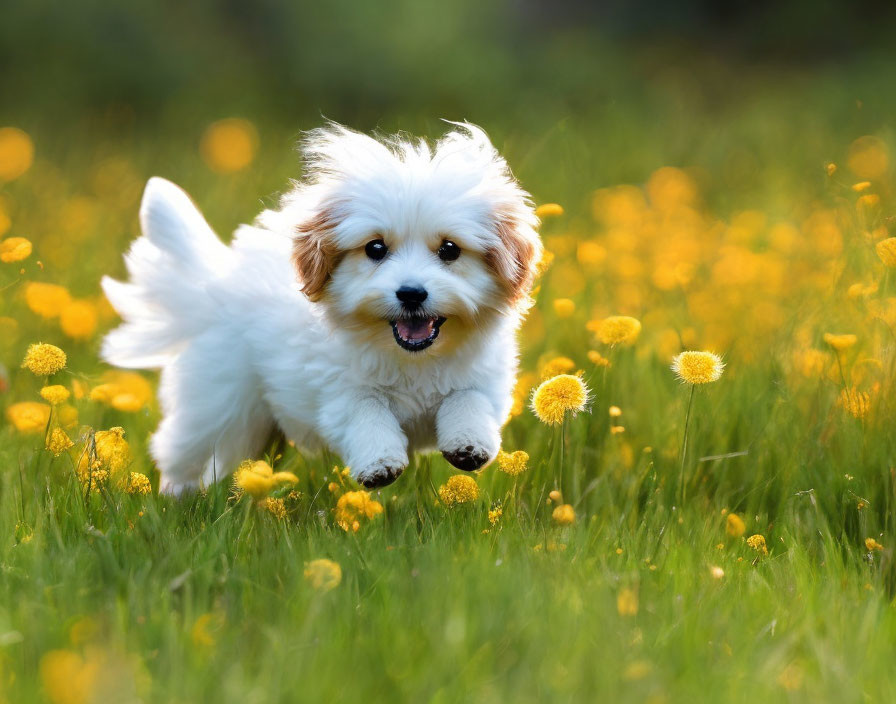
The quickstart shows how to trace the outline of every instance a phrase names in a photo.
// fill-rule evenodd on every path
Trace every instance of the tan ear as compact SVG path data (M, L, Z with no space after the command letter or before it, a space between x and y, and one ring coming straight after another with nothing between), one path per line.
M324 211L310 220L297 226L293 247L293 262L302 285L301 290L311 301L318 301L323 296L324 290L338 262L340 253L334 241L333 233L334 221L328 212Z
M488 251L485 259L505 285L511 303L523 303L527 301L537 274L537 266L541 256L542 248L538 235L529 225L512 219L504 219L497 222L496 229L501 245Z

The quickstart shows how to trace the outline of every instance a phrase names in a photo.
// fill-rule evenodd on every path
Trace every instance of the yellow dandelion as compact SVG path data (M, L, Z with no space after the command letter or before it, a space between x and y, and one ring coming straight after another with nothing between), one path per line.
M64 307L60 313L60 326L64 334L75 340L86 340L91 338L97 329L98 321L98 314L96 308L91 302L83 300L75 300Z
M28 258L32 252L32 244L28 239L20 237L12 237L0 242L0 262L9 263L22 261Z
M746 526L743 520L736 513L730 513L726 518L726 534L731 537L738 538L744 534L746 530Z
M117 474L126 468L131 461L131 454L129 444L124 438L125 432L122 427L114 427L104 431L95 432L94 440L97 458L105 468L109 469L113 474Z
M828 176L832 176L836 173L837 169L837 165L832 162L830 162L825 165L825 169Z
M875 245L876 253L885 266L892 268L896 267L896 237L891 237L880 241Z
M861 420L867 416L871 406L871 400L870 393L853 388L847 388L842 390L838 398L837 405L854 417Z
M0 128L0 181L13 181L29 170L33 162L34 154L34 145L29 135L20 129L13 127Z
M542 381L551 377L572 372L576 367L576 363L570 358L564 356L560 356L551 359L541 366L541 379Z
M576 519L575 509L569 504L562 504L556 507L555 507L552 513L552 519L555 524L559 526L565 526L573 524Z
M58 405L64 403L70 397L70 393L68 389L61 385L52 385L43 387L40 391L41 397L52 405Z
M471 476L467 475L454 475L448 478L446 483L439 488L438 495L442 503L449 507L461 504L472 502L478 499L480 494L479 486Z
M597 338L601 343L612 346L619 345L631 345L637 340L642 328L640 321L630 316L611 316L599 321L591 321L588 327L596 333Z
M488 520L491 525L494 526L499 522L503 514L503 508L499 505L489 510L488 515Z
M89 394L90 400L103 403L123 412L134 412L139 410L150 403L153 397L152 387L146 379L136 372L113 371L104 374L102 383L91 390Z
M619 418L622 414L622 409L614 405L609 407L608 412L610 417L615 418Z
M562 206L556 203L546 203L536 207L536 216L542 219L550 217L557 217L563 215L564 209Z
M562 500L562 495L560 491L556 490L553 490L548 494L549 502L560 503Z
M284 499L280 498L266 497L259 505L278 520L283 520L287 517L287 512Z
M221 173L233 173L246 167L254 160L258 146L258 134L254 126L245 119L229 118L212 123L204 132L200 146L200 153L203 159L212 170Z
M868 551L882 551L885 547L873 538L869 537L865 539L865 546Z
M851 186L852 190L856 192L861 192L866 190L872 186L871 181L863 181L855 183Z
M560 318L568 318L574 314L576 306L574 300L567 298L558 298L553 301L553 306L555 314Z
M37 376L51 376L65 367L67 360L65 352L54 345L43 343L37 343L29 346L22 364L22 367L27 369Z
M304 575L305 580L310 584L312 588L318 591L325 592L332 590L340 584L342 579L342 572L341 567L337 562L323 558L314 560L305 564Z
M710 573L713 578L717 580L721 580L725 576L725 572L721 567L717 566L711 566Z
M148 495L151 491L151 483L149 479L145 474L137 472L130 472L128 480L125 489L127 493L135 495Z
M760 534L755 534L746 539L747 545L754 550L761 556L765 556L768 555L768 551L765 538Z
M13 404L6 409L7 420L21 433L32 433L41 432L45 430L49 421L51 409L49 405L37 402L26 401Z
M549 379L538 386L533 393L531 405L533 411L539 420L546 424L551 425L561 423L568 412L574 415L584 410L589 398L589 389L580 377L566 374L562 374Z
M73 446L73 442L61 428L54 428L47 440L46 447L54 456L58 456Z
M237 487L258 501L264 498L277 487L286 484L298 484L298 477L290 472L274 472L270 464L262 460L257 461L245 460L240 466L234 476L235 483Z
M604 367L610 367L612 363L608 359L602 356L599 351L594 350L590 350L587 352L587 356L590 361L597 366Z
M337 525L345 531L357 532L360 527L361 520L371 520L383 512L383 505L370 497L370 493L364 490L346 492L338 499L334 514Z
M528 467L529 455L525 451L519 450L509 453L502 450L498 453L497 459L498 469L503 472L512 476L516 476L525 471Z
M859 197L857 201L857 208L868 208L868 209L876 207L880 204L880 196L877 194L866 194Z
M637 615L639 608L639 601L637 592L630 588L622 588L617 595L617 610L620 616L633 616Z
M683 383L696 384L704 384L717 381L721 376L725 366L720 356L707 351L685 351L675 356L671 366L672 370Z
M59 316L63 308L71 302L71 295L65 287L54 284L39 282L28 282L24 288L24 296L26 304L32 312L45 318L51 319Z
M826 343L832 348L838 351L844 351L852 347L856 344L858 339L856 335L852 334L842 334L824 333L823 338Z

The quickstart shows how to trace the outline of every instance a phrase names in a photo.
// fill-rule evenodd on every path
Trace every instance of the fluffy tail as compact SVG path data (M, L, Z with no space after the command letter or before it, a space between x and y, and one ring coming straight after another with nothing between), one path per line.
M189 340L208 326L215 314L215 305L207 290L208 283L232 267L233 252L221 242L184 191L165 179L154 177L147 182L141 205L140 219L143 235L134 242L125 259L131 282L125 284L105 276L101 282L105 295L125 322L105 337L102 347L102 356L108 363L125 368L158 368L170 361Z

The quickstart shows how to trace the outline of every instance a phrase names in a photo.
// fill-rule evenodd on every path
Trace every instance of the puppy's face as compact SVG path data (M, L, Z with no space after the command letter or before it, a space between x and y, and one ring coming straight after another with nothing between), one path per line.
M282 212L292 211L296 217L294 259L304 294L324 307L331 322L380 346L409 353L450 351L486 326L493 316L517 311L527 302L541 248L534 227L537 223L527 194L521 190L481 130L467 126L444 137L432 148L422 142L391 141L384 143L338 127L312 133L304 149L311 177L290 196Z

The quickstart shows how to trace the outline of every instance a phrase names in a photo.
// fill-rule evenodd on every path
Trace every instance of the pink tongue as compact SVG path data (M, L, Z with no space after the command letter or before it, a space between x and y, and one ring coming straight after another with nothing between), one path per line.
M402 338L408 341L417 341L427 339L432 333L435 320L432 318L425 318L421 319L400 319L396 321L396 327L399 334Z

